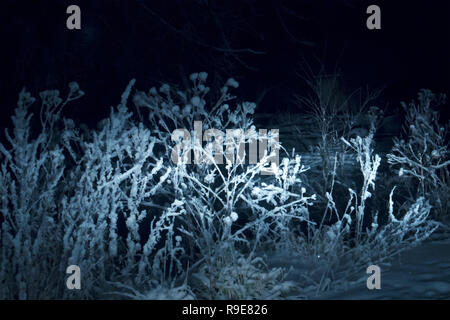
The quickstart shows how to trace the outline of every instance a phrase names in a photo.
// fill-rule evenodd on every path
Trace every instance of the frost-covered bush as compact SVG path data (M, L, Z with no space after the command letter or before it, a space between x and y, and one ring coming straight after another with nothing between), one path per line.
M312 124L306 132L300 125L296 128L300 136L311 136L317 143L309 146L309 151L320 156L320 162L308 164L311 168L310 173L309 185L318 195L320 202L316 204L322 208L328 202L325 194L330 188L337 172L341 173L340 184L347 184L345 177L348 161L351 156L351 152L346 144L341 143L341 137L347 139L368 134L370 123L364 123L369 113L371 118L382 111L370 105L380 94L381 90L371 91L367 88L359 88L350 90L345 86L339 70L328 71L321 63L317 71L309 63L303 63L298 74L301 80L306 86L306 91L295 95L295 103L300 108L310 117ZM338 157L337 162L333 161Z
M374 125L371 130L365 138L358 137L347 140L342 138L343 143L355 152L357 165L358 163L363 180L359 191L348 188L349 198L344 210L340 212L333 196L334 181L331 182L331 190L324 195L328 198L327 208L320 222L308 224L307 237L299 239L298 243L293 245L293 251L306 262L304 272L300 272L303 294L309 296L315 296L324 291L345 287L346 281L359 279L361 272L368 265L380 263L428 238L438 227L438 223L428 219L431 207L428 201L421 197L416 200L407 210L405 214L399 212L394 214L393 192L395 188L391 191L389 202L388 219L384 224L378 221L378 210L368 210L366 204L375 191L377 173L382 157L373 153L373 147Z
M25 89L21 91L13 120L13 135L5 129L5 134L10 147L0 143L1 166L0 179L0 214L0 299L36 299L62 295L65 283L58 280L58 275L64 274L66 266L64 259L65 249L61 240L64 234L63 213L61 209L61 190L64 178L65 159L62 146L54 141L56 131L55 124L59 120L60 112L67 102L83 95L76 84L71 83L69 94L64 102L59 96L58 90L41 92L42 108L46 111L40 116L42 131L34 137L31 128L32 115L28 110L35 100Z
M430 200L433 207L434 217L442 219L448 219L449 202L449 175L448 166L450 165L448 145L448 135L449 123L440 123L439 111L435 109L445 104L445 95L434 95L430 90L422 89L418 95L418 100L408 104L402 103L406 118L404 130L405 138L401 139L395 138L391 153L387 155L389 163L398 170L398 174L406 186L414 185L416 190L410 189L412 201L418 197L424 197Z
M227 153L224 165L214 156L221 151L214 150L215 154L211 152L211 140L205 146L193 141L192 149L195 159L200 162L194 165L188 163L192 155L180 154L178 159L183 160L172 166L172 192L181 214L177 222L180 240L189 248L189 260L194 262L190 267L198 279L198 268L220 282L223 271L217 262L227 252L237 250L247 252L245 257L230 253L227 262L229 266L238 265L237 258L253 261L255 252L262 244L267 245L279 240L291 220L303 221L313 195L307 197L305 191L301 192L300 174L307 170L301 163L300 158L283 160L279 167L274 163L268 168L275 151L279 147L277 138L270 140L271 151L261 152L259 161L255 164L247 164L238 157L238 151L230 157ZM250 134L230 140L220 137L225 150L239 150L242 144L249 144L252 139L271 139L267 137L258 137L250 116L254 112L255 104L243 102L233 108L227 103L234 98L229 94L229 88L238 84L231 78L222 89L218 101L207 103L206 98L209 88L205 86L206 74L200 73L190 76L194 86L189 92L183 92L165 85L161 86L159 92L153 87L147 94L140 92L133 98L137 106L148 111L148 117L152 127L157 128L157 136L163 143L161 153L168 159L172 158L171 133L176 129L183 129L196 135L195 120L201 120L203 124L202 131L213 128L223 132L232 129L237 129ZM207 298L224 298L223 293L217 291L211 282ZM270 170L274 176L269 178L270 182L261 179L261 174Z
M213 95L207 85L207 74L203 72L190 75L191 87L183 90L164 84L147 92L133 92L134 80L129 83L118 106L111 109L109 116L100 122L98 128L81 134L73 120L62 118L61 111L67 103L82 96L83 92L72 82L66 100L61 99L57 91L41 92L40 128L32 131L30 106L35 100L22 90L13 120L13 135L6 131L7 146L0 144L0 297L5 299L86 298L177 299L265 299L308 296L312 289L315 293L332 288L335 283L346 280L368 262L380 261L426 238L437 226L427 218L431 207L425 198L419 197L404 214L394 214L393 191L389 200L388 222L379 223L377 211L368 209L367 203L375 191L376 177L381 158L373 153L373 130L368 136L342 140L354 152L362 174L361 190L350 189L348 202L343 212L333 198L338 156L335 157L328 191L318 196L326 200L326 207L321 217L312 217L310 210L317 199L302 180L309 172L301 157L294 154L279 160L277 151L282 150L277 131L257 131L252 120L255 104L237 101L229 92L239 84L232 78ZM303 264L291 266L303 271L298 279L287 281L288 269L272 266L271 254L284 251L301 257ZM66 267L77 264L81 271L81 290L66 289ZM258 152L252 153L250 145L258 140ZM136 105L135 113L129 106L129 99Z
M7 136L12 149L0 145L2 153L1 267L0 272L1 296L5 298L29 298L100 297L109 281L120 281L140 288L165 284L166 279L174 279L173 275L164 274L166 263L174 263L183 250L172 240L175 214L172 206L161 207L161 211L156 214L148 209L170 173L162 168L162 158L157 159L152 150L158 138L151 136L150 130L132 122L132 113L127 110L126 102L132 86L132 81L124 94L121 103L103 123L103 127L88 137L81 137L75 128L73 121L65 119L59 123L60 110L69 101L82 95L76 84L71 84L68 98L64 103L55 91L42 92L41 132L36 139L31 139L29 106L34 100L25 90L21 93L16 114L13 118L14 137ZM72 264L80 266L83 279L83 291L69 291L65 286L65 269ZM146 224L149 232L143 235L140 229Z
M62 200L62 209L65 213L63 221L66 227L64 238L64 246L69 252L68 264L78 264L83 272L85 286L93 288L85 292L94 292L100 288L108 281L121 281L125 284L141 287L163 284L170 276L162 273L166 261L175 262L182 249L174 246L173 222L177 213L171 205L161 206L161 212L155 213L151 208L158 193L163 191L163 186L171 171L162 166L163 159L156 156L153 150L158 139L152 135L150 130L141 124L136 124L131 120L132 114L127 108L126 103L134 81L132 81L123 95L121 104L115 109L111 110L110 116L103 122L103 126L98 132L93 132L92 137L80 143L83 154L76 160L77 166L70 172L69 179L75 183L71 186L71 196L65 194ZM149 231L143 234L140 229L146 224ZM163 238L163 247L158 247ZM162 262L160 256L165 256Z
M30 117L28 107L34 100L23 90L14 119L14 137L7 135L11 148L1 145L2 158L1 247L0 291L3 298L97 298L122 289L125 296L157 297L157 291L179 295L181 287L190 292L190 285L203 273L215 276L227 289L208 287L208 298L225 298L224 291L240 292L232 295L261 297L276 294L282 278L281 270L266 270L269 280L260 291L244 290L239 279L230 280L223 271L240 265L251 283L252 273L261 271L262 265L250 261L261 261L255 254L262 245L272 245L286 233L289 220L304 220L311 199L302 188L299 174L307 170L298 158L276 162L276 150L280 148L277 133L258 135L250 119L256 105L245 102L232 106L228 104L234 97L229 94L229 89L238 86L232 78L220 89L217 102L207 101L206 73L191 75L192 88L183 92L164 84L158 91L154 87L147 93L138 92L132 97L138 109L136 115L126 106L134 84L133 79L123 94L121 102L100 125L97 129L81 135L72 119L61 119L61 110L67 102L83 95L77 85L72 82L68 98L63 102L56 91L42 92L41 127L35 139L30 136ZM197 165L173 161L172 132L176 129L186 130L195 135L195 120L203 121L205 128L241 130L247 133L244 139L224 139L224 150L235 150L254 139L265 140L270 149L260 152L258 161L247 164L233 154L227 154L225 163L218 162L211 151L211 143L192 145L194 156L202 159ZM82 275L82 290L69 291L65 287L66 267L73 264L79 265ZM218 263L223 254L229 254L228 266ZM202 297L205 290L193 288L192 296ZM242 266L243 261L249 262L248 266ZM133 289L127 296L126 288ZM271 175L261 179L263 173Z

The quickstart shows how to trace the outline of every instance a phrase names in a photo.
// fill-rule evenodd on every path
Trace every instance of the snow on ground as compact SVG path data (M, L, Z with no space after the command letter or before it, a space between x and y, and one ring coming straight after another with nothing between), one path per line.
M423 243L418 246L405 251L388 263L380 265L381 271L381 290L369 290L366 286L367 275L365 270L361 270L361 280L346 284L346 288L340 289L335 287L333 292L326 292L318 296L305 294L305 296L294 298L323 299L417 299L450 299L450 234L443 235L435 235L428 241ZM293 268L289 273L286 280L295 281L305 273L306 263L298 258L293 257L287 258L286 254L281 254L270 258L270 266Z
M390 267L386 267L380 266L381 270L381 290L368 290L364 281L343 292L329 294L319 297L325 299L450 299L450 238L445 239L435 239L424 243L414 248L405 251L392 261Z

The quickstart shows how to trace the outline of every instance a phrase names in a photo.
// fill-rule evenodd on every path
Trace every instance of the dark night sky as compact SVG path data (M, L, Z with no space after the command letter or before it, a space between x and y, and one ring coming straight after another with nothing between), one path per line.
M317 1L222 1L210 1L209 7L204 5L205 1L147 1L143 0L43 1L8 0L2 2L0 33L3 43L1 55L0 101L8 118L21 88L25 85L35 97L39 91L54 88L64 91L68 82L76 80L87 94L66 112L68 116L93 124L105 115L111 105L116 105L124 88L131 78L136 78L138 89L146 89L159 81L179 82L181 72L207 71L213 79L232 75L240 82L239 97L244 100L255 100L263 88L270 88L260 107L260 111L271 112L293 110L291 96L304 90L296 73L300 60L312 61L313 57L319 57L330 69L337 64L349 86L385 86L383 102L395 106L399 101L414 98L419 88L427 88L448 94L450 69L449 64L449 50L450 34L448 1L363 1L341 0ZM263 56L243 53L238 56L243 63L210 47L224 45L221 31L225 33L232 48L247 48L264 51ZM66 7L70 4L79 4L82 12L82 31L72 31L65 29ZM365 25L367 15L365 11L368 4L379 4L382 14L382 30L368 30ZM193 30L187 38L180 30ZM2 126L8 123L3 118Z

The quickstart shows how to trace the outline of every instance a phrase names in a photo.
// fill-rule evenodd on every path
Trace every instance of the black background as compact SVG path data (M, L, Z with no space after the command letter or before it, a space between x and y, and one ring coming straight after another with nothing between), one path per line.
M380 102L395 111L401 101L415 98L419 88L428 88L435 92L448 93L450 73L449 60L449 1L372 1L333 0L263 1L250 0L234 1L179 0L167 1L124 0L67 1L45 0L39 1L7 0L1 2L0 36L3 44L1 50L0 104L3 109L2 126L9 125L9 118L15 105L19 91L24 85L34 96L46 89L58 89L65 93L69 81L77 81L86 95L66 110L65 115L93 125L108 113L110 106L118 104L122 92L131 78L136 78L138 89L145 89L164 81L180 83L183 76L194 72L207 71L212 82L232 76L241 83L237 93L239 99L254 101L264 89L269 89L260 104L257 112L299 112L292 102L292 95L304 92L304 86L296 74L299 62L319 59L330 71L337 65L349 87L370 86L374 88L385 87ZM382 30L367 30L366 25L366 9L369 4L378 4L381 9ZM75 3L81 7L81 30L67 30L66 25L66 7ZM222 35L224 29L232 49L248 48L264 52L260 55L244 52L237 55L239 61L232 55L213 48L225 48ZM222 29L217 27L218 20Z

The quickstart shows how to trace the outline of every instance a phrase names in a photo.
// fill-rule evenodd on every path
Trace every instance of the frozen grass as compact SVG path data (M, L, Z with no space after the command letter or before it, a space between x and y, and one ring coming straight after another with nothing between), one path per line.
M393 189L384 207L369 210L367 204L375 191L377 172L382 158L372 152L373 134L340 142L353 151L361 172L362 183L358 190L348 189L348 199L336 202L334 196L337 156L327 192L320 195L327 205L322 217L311 217L310 210L317 198L302 181L309 171L300 156L283 158L280 162L275 161L275 150L283 150L276 136L247 135L243 141L225 141L225 147L237 149L241 143L248 143L253 139L269 139L270 150L261 153L256 164L235 161L217 162L211 152L211 142L192 144L193 159L201 159L197 165L186 164L187 152L178 154L182 161L173 163L172 131L176 129L185 129L195 135L194 120L202 120L205 128L240 129L245 132L256 132L252 121L255 105L247 102L239 103L229 92L239 84L230 78L213 99L207 84L207 73L191 74L191 89L183 90L167 85L144 92L133 92L134 80L128 85L119 104L97 129L81 135L73 120L61 118L61 110L67 103L84 93L72 82L66 99L61 99L57 91L41 92L42 108L39 128L32 135L29 107L35 100L22 90L13 121L13 134L6 133L8 147L1 143L0 204L0 297L4 299L115 298L158 299L204 298L209 299L265 299L307 297L312 293L318 295L352 279L362 266L384 260L426 239L438 226L428 218L431 207L425 195L412 201L405 213L398 214L394 208ZM72 264L80 265L82 275L82 290L70 291L65 288L65 268ZM292 252L297 277L289 278L289 269L273 266L274 252ZM378 222L378 211L386 211L387 222ZM128 101L131 96L137 112L131 112Z

